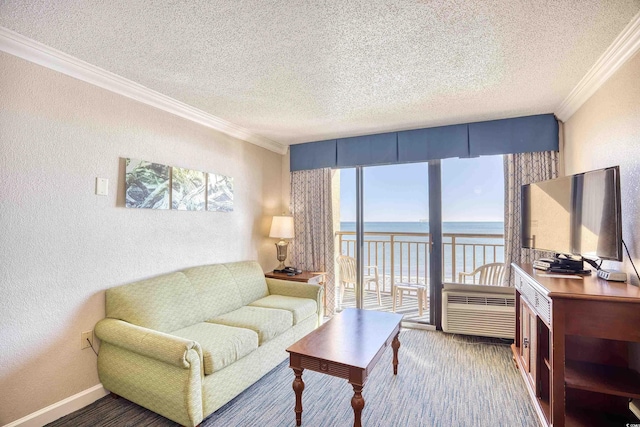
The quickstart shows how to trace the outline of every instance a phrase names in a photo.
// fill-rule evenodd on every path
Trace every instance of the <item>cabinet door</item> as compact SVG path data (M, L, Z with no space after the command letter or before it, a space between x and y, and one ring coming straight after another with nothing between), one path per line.
M537 317L526 301L525 299L521 299L521 310L520 314L521 324L521 341L520 345L522 353L523 367L527 375L532 386L536 391L536 379L537 323Z
M529 372L530 356L530 324L530 318L526 304L524 300L525 299L521 299L520 312L520 340L519 347L520 347L523 365L525 372Z

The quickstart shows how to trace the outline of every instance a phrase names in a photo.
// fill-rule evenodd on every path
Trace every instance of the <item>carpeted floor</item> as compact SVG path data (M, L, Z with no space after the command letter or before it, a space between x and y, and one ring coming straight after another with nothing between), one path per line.
M401 332L398 376L393 376L392 361L392 349L388 349L371 374L363 390L365 405L363 412L363 426L371 427L420 426L525 426L538 427L538 422L520 374L514 368L509 347L498 340L450 335L438 332L405 329ZM243 393L203 421L202 427L253 426L295 426L293 374L286 360ZM353 392L347 381L306 370L303 375L304 384L302 426L353 426L353 413L350 403ZM80 410L58 420L48 426L154 426L176 426L173 422L123 399L113 399L107 396Z

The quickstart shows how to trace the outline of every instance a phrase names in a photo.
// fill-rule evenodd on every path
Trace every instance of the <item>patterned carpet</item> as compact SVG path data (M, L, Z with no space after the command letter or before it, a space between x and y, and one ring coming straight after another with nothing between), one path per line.
M522 379L513 366L509 347L499 340L451 335L438 332L405 329L400 333L399 374L394 378L391 360L393 351L389 348L373 370L363 390L365 405L363 412L363 426L447 426L510 426L537 427L538 423ZM255 426L295 426L294 395L292 388L293 374L285 361L243 393L203 421L202 427ZM349 402L354 392L347 381L306 370L303 375L304 384L302 426L353 426L353 412ZM58 420L48 426L175 426L175 423L123 399L115 399L107 396L80 410Z

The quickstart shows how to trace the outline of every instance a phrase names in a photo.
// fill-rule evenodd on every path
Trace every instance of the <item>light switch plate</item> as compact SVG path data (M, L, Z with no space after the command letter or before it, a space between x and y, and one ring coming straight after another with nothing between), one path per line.
M107 196L108 194L108 179L104 178L96 178L96 195L100 195Z

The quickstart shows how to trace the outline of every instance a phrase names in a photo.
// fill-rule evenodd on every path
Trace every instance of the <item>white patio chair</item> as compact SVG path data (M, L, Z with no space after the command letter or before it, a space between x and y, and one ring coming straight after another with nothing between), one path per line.
M501 286L503 283L505 271L505 263L491 263L489 264L485 264L480 266L471 272L462 272L458 274L458 283L465 284L468 277L472 278L471 284L490 285L494 285Z
M346 288L355 289L356 277L356 259L345 255L340 255L337 259L339 270L339 292L340 290L339 301L340 305L342 304L344 293ZM381 307L381 299L378 268L377 266L365 266L364 268L370 273L363 277L364 290L368 292L376 292L377 294L378 303ZM376 285L374 289L369 289L372 284Z

